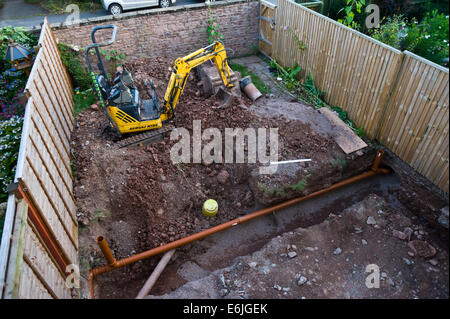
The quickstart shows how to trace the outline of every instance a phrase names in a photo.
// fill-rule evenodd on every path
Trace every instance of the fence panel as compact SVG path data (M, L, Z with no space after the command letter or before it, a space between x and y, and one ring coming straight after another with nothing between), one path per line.
M358 126L363 126L369 138L377 138L408 164L448 194L449 189L448 138L448 69L442 67L406 51L402 52L384 44L313 11L289 0L278 0L276 29L274 36L273 56L282 66L291 67L297 63L302 69L300 76L304 78L307 74L311 74L317 87L325 92L324 99L329 105L341 107ZM307 47L303 51L299 46L299 41Z
M325 92L324 98L330 105L338 106L347 111L354 122L359 126L363 126L369 137L374 138L384 109L400 66L402 57L401 52L324 16L289 0L278 0L275 47L274 58L283 66L292 67L297 63L301 68L300 76L312 75L318 88ZM300 40L307 48L302 50L299 46Z
M399 74L398 81L386 110L386 114L379 133L378 139L396 154L420 173L448 193L449 189L448 171L449 167L449 100L449 70L413 54L405 51L405 59Z
M25 114L15 180L17 184L14 201L17 205L9 205L7 211L8 221L12 221L7 234L3 234L0 267L1 298L70 298L71 290L64 284L67 276L66 266L70 264L78 265L78 230L70 164L70 135L73 128L73 116L72 85L60 57L56 42L46 18L42 27L39 42L39 51L37 55L25 89L28 99Z

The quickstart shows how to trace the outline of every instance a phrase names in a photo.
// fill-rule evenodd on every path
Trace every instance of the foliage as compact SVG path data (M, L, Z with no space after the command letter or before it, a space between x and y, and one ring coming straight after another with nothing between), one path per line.
M0 28L0 59L4 60L3 59L6 53L7 48L9 43L8 40L12 39L16 42L31 50L37 45L38 39L34 34L26 32L25 29L26 28L9 26L7 27ZM0 72L4 72L6 70L11 68L11 65L9 61L0 64Z
M413 21L408 28L408 33L403 42L403 48L409 51L419 55L429 60L447 67L449 66L449 16L444 16L444 14L439 14L437 10L433 10L430 14L428 11L420 24Z
M73 98L74 104L74 108L73 112L75 117L81 112L86 109L93 104L95 104L97 100L97 98L92 89L88 89L88 90L80 92L77 90L74 95Z
M295 76L300 70L296 63L293 68L284 68L278 64L274 59L269 61L271 68L276 70L275 75L282 78L284 86L289 90L291 94L296 94L299 99L310 104L315 108L327 107L336 112L341 119L358 135L361 137L365 136L364 128L361 125L358 129L348 116L348 113L343 111L340 107L330 107L323 99L325 92L316 87L312 74L308 74L304 82L302 83L294 78Z
M407 36L407 32L406 25L407 27L407 22L406 18L402 15L393 15L395 16L384 18L380 23L380 28L373 29L371 36L377 40L396 48L401 50L401 46L402 40Z
M4 1L2 0L0 0L0 10L4 5ZM1 229L1 228L0 227L0 229Z
M449 46L449 17L435 10L430 13L426 13L424 19L419 23L413 18L410 23L404 16L395 16L384 19L379 29L374 30L371 35L376 39L382 42L401 50L407 50L448 68Z
M105 66L107 72L111 73L109 74L114 74L116 70L117 66L118 66L125 62L126 58L125 54L123 53L119 53L118 50L112 49L114 50L109 50L101 49L99 54L103 55L106 60L110 62L109 67ZM91 52L95 52L92 48Z
M271 92L270 87L269 87L260 79L258 75L249 70L248 69L247 67L236 63L230 63L229 65L232 70L236 71L241 73L241 77L244 77L249 75L251 78L252 82L259 91L264 94L267 94Z
M306 49L306 45L304 44L302 40L301 41L290 26L289 28L290 30L297 44L297 45L300 50L304 50Z
M339 11L338 13L342 11L346 12L345 13L345 17L342 19L338 19L337 21L347 26L356 30L359 30L361 27L360 23L358 23L355 19L355 14L363 14L363 10L362 10L365 5L365 0L347 0L346 2L346 6Z
M21 70L17 71L12 71L9 69L0 74L0 95L4 104L9 104L9 102L13 97L17 96L18 93L23 90L26 84L27 78L25 72ZM4 106L3 104L0 110L4 110Z
M25 0L25 2L32 4L38 4L51 13L55 13L60 14L64 13L67 6L71 4L75 4L79 7L80 11L90 11L102 8L100 1L84 0L47 0L43 1L37 0Z
M7 199L6 187L12 182L14 178L20 142L23 119L18 116L13 116L0 122L0 202L6 201Z
M208 25L207 29L208 39L209 44L211 44L217 41L221 41L221 43L224 39L223 35L220 32L220 27L213 14L210 6L208 1L207 5L209 18L208 16Z
M15 116L18 116L23 117L25 110L25 105L20 101L20 97L18 96L22 94L22 91L20 91L11 99L10 100L5 97L0 97L0 106L2 111L0 113L0 120L3 120L11 118Z
M91 78L88 71L87 67L82 63L80 51L79 47L73 47L67 44L59 43L58 48L61 54L62 61L71 77L74 87L79 87L80 90L85 90L90 89L92 85Z
M301 70L300 65L299 67L297 63L295 63L293 67L289 68L289 67L285 68L281 67L275 60L270 60L269 64L270 64L271 68L275 69L278 77L282 79L283 83L287 89L291 91L295 91L297 89L301 86L301 82L297 80L296 76Z
M401 1L395 0L372 0L371 2L378 5L380 9L380 16L385 17L396 15L404 15L406 18L411 19L416 18L419 22L423 19L426 13L435 10L446 15L449 13L448 0L405 0Z

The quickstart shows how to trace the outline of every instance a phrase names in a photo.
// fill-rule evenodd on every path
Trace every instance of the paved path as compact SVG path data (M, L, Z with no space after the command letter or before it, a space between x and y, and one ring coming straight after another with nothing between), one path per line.
M44 16L47 16L50 23L57 23L64 22L69 14L49 14L42 8L38 5L27 4L22 0L4 0L4 7L0 11L0 27L10 26L23 27L30 27L42 24ZM108 15L107 11L100 9L100 10L89 12L80 12L80 19L86 19ZM176 6L199 3L203 0L176 0Z

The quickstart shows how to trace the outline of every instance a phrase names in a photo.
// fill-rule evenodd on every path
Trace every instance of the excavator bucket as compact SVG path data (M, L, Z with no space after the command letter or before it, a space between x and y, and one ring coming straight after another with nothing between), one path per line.
M234 99L234 95L226 90L222 87L219 87L219 88L215 95L214 96L216 100L216 108L225 108L229 106L230 106Z

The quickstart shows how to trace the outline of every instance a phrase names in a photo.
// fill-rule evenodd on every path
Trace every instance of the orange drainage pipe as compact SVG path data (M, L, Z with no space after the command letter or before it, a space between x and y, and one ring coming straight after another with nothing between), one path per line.
M287 201L246 215L232 220L197 233L155 248L118 260L115 259L103 236L98 236L97 241L108 263L108 264L91 270L89 276L90 290L91 298L94 299L94 284L93 286L94 277L113 270L136 262L171 250L229 228L256 218L282 209L315 197L344 186L378 174L388 174L392 170L385 168L378 168L384 152L380 149L370 170L359 175L350 178L332 185L326 188L302 197L295 198Z

